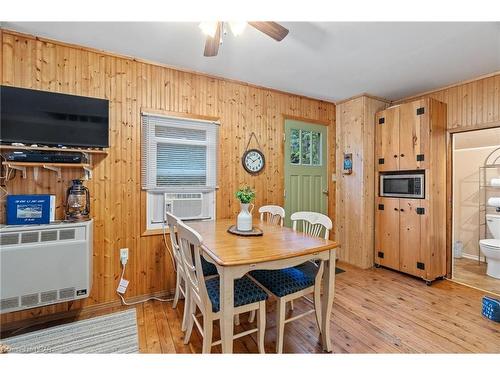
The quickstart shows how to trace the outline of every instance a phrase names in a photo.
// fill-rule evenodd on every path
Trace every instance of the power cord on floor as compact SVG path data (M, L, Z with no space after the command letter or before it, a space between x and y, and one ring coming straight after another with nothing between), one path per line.
M150 297L146 299L138 301L132 302L127 302L124 297L124 293L125 293L129 283L129 281L124 278L125 271L127 262L127 258L121 258L120 260L122 267L122 271L119 284L117 288L117 293L121 300L123 305L130 306L143 303L149 301L154 300L162 302L168 302L173 301L174 298L164 299L157 297ZM176 273L174 258L167 244L165 229L165 223L163 226L163 237L166 248L170 255L173 265L174 263L174 269Z

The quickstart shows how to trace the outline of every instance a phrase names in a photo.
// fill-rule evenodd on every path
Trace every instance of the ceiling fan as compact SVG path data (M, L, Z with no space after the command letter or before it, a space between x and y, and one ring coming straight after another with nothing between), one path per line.
M248 23L251 26L279 42L285 38L289 32L289 30L277 23L272 21L250 22L224 22L217 21L213 22L201 22L199 26L203 33L207 35L204 52L204 56L209 57L217 56L219 47L222 43L222 39L225 34L225 25L229 23L232 33L236 36L242 33Z

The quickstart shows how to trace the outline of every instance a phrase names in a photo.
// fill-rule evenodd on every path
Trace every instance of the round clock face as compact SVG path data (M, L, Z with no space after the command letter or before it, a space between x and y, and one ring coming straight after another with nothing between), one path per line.
M263 154L260 150L254 149L246 151L243 157L243 166L247 172L255 174L260 172L264 167L265 163L265 159Z

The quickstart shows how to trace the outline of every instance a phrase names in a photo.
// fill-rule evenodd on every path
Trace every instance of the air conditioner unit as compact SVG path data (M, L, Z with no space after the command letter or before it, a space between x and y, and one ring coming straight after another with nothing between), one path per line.
M181 219L186 220L194 220L211 219L214 217L213 208L214 204L210 204L213 199L213 192L207 192L203 193L164 193L164 213L169 212Z
M89 297L92 285L92 225L91 221L72 223L55 223L46 225L4 226L0 227L0 314L9 312Z

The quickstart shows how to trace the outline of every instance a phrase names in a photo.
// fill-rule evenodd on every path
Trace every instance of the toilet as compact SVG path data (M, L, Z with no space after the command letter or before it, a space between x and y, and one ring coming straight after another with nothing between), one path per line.
M491 214L487 214L486 217L487 225L489 230L493 236L493 239L483 239L479 241L481 251L486 258L487 266L487 275L495 278L500 279L500 215Z

